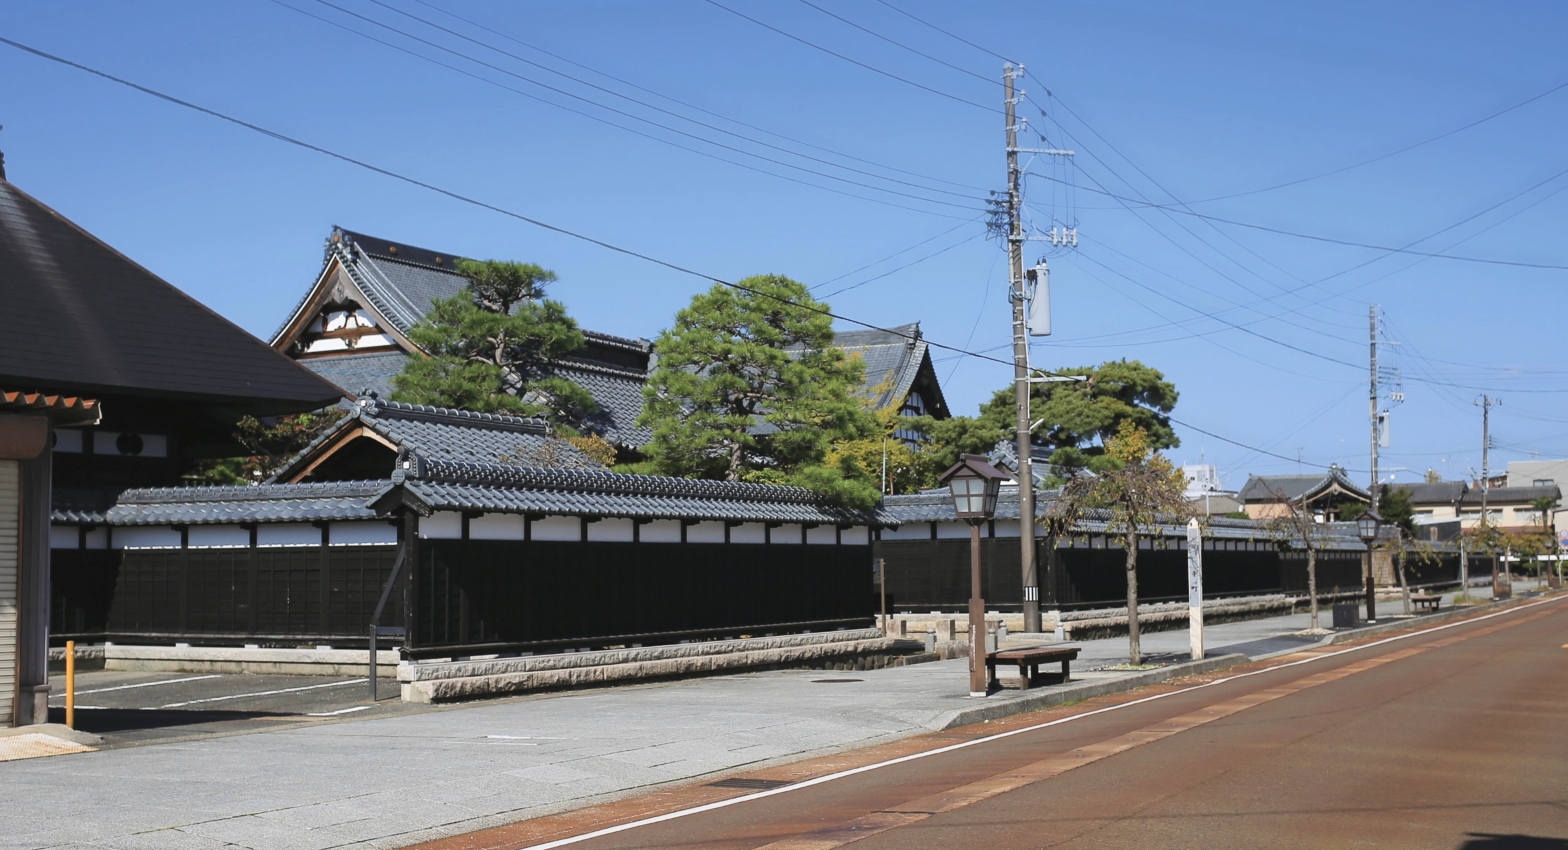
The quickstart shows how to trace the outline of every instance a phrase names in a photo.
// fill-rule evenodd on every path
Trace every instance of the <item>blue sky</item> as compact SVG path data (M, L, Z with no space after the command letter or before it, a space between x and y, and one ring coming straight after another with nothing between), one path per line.
M885 326L920 320L930 340L1007 358L1006 264L999 244L984 237L982 198L1005 183L999 59L952 36L1027 65L1022 113L1050 144L1078 151L1071 169L1036 159L1025 187L1034 223L1076 219L1080 249L1051 256L1056 334L1033 345L1033 363L1051 368L1133 357L1163 370L1181 391L1177 419L1284 459L1182 428L1177 462L1215 462L1231 487L1253 472L1292 472L1335 461L1367 477L1367 306L1385 311L1385 361L1404 376L1383 469L1409 481L1431 466L1453 479L1480 469L1480 393L1496 395L1493 462L1568 454L1568 365L1561 333L1565 271L1397 254L1284 236L1172 210L1378 246L1402 246L1452 227L1414 249L1544 265L1568 265L1561 233L1568 208L1567 175L1568 88L1406 153L1288 187L1210 201L1340 169L1446 133L1568 82L1560 57L1568 13L1551 3L941 3L924 0L812 0L894 45L797 0L720 0L724 6L869 67L827 54L703 0L492 3L444 0L271 0L136 4L59 2L9 6L0 35L464 195L724 279L771 271L820 285L836 312ZM460 255L537 261L561 275L553 290L586 328L652 339L703 281L392 180L0 45L0 140L11 181L255 334L267 337L313 280L332 224ZM1007 365L936 353L950 407L968 414L1011 378ZM356 35L357 31L464 70L467 75Z

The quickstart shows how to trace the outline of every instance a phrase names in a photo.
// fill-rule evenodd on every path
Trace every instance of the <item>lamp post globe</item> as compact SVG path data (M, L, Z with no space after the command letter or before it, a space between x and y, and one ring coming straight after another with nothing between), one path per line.
M984 601L980 594L981 582L980 525L994 516L1000 483L1010 477L991 464L985 456L962 454L954 465L942 474L940 481L948 487L957 518L970 524L971 554L971 596L969 603L970 697L985 697L989 690L986 678Z

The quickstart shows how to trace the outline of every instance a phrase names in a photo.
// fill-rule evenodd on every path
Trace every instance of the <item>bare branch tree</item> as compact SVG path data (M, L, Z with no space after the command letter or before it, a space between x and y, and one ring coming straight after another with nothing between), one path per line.
M1303 505L1298 505L1283 493L1265 483L1264 487L1271 497L1277 498L1284 512L1267 520L1265 526L1270 536L1284 548L1294 548L1299 545L1307 552L1307 567L1308 593L1310 599L1310 631L1320 631L1319 601L1316 570L1317 554L1321 541L1322 530L1315 516Z

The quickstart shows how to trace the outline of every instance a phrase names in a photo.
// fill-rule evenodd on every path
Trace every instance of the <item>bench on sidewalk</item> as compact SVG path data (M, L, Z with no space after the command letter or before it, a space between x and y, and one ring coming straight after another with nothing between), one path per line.
M992 686L1011 687L1027 689L1035 684L1040 676L1039 665L1060 662L1062 666L1061 679L1063 683L1070 681L1070 662L1078 656L1081 648L1074 646L1049 646L995 651L986 655L988 681ZM1017 664L1019 673L1018 679L1001 680L997 676L996 669L998 664Z
M1435 612L1439 610L1442 597L1434 595L1421 594L1411 595L1410 600L1419 610L1423 609Z

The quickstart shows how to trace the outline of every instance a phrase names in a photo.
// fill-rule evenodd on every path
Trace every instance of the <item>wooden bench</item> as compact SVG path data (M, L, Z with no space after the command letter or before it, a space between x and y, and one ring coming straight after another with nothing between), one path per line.
M986 657L988 680L992 686L1011 687L1026 689L1035 684L1040 677L1039 670L1040 665L1058 662L1062 665L1061 682L1070 681L1070 662L1078 656L1081 648L1074 646L1045 646L1041 647L1002 650L990 653ZM1017 664L1019 673L1018 679L1000 680L997 676L996 669L998 664Z
M1410 596L1410 601L1419 609L1425 609L1434 612L1439 611L1442 597L1433 595L1419 594Z

